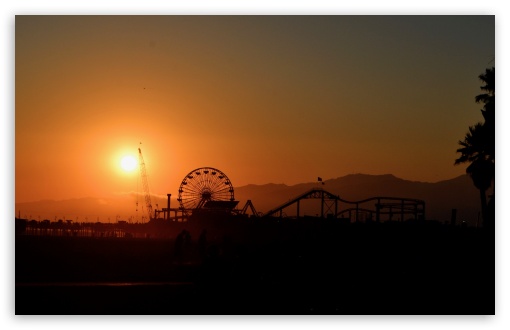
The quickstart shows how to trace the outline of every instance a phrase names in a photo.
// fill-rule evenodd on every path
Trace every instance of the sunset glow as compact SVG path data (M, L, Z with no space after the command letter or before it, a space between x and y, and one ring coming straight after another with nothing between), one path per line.
M291 185L314 181L318 175L326 180L357 173L376 175L391 174L407 180L433 182L454 178L465 173L465 165L453 166L457 144L469 125L480 120L479 106L472 100L479 90L478 76L494 57L494 16L119 16L16 16L15 203L90 197L99 198L126 196L123 217L133 216L136 200L129 194L138 190L137 181L124 175L137 173L137 147L142 149L151 193L160 196L170 193L173 199L185 175L197 167L212 166L225 172L235 186L272 183ZM44 146L52 145L51 154Z
M129 156L124 156L121 160L120 165L123 170L127 172L130 172L136 169L137 167L137 161L135 157L128 155Z

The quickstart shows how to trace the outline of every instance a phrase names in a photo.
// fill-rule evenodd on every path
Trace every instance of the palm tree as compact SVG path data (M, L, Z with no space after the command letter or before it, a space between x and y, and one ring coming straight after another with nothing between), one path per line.
M458 142L461 147L456 151L462 155L455 161L455 165L466 163L471 163L466 169L466 173L470 176L475 186L480 192L483 226L486 227L490 225L489 221L486 192L491 187L495 174L495 166L493 156L487 151L487 141L489 138L489 134L487 134L487 127L480 122L475 125L470 127L463 141Z
M479 79L485 84L479 88L486 93L479 94L475 98L476 103L484 103L484 108L482 112L490 111L494 111L495 91L495 68L493 67L490 69L486 69L485 73L479 75Z
M493 67L490 69L486 69L485 73L479 75L479 79L484 83L480 88L484 93L480 94L475 97L475 101L478 103L483 103L483 109L481 109L482 114L485 120L484 125L486 127L487 141L487 151L494 161L495 147L495 68Z
M483 103L483 108L481 111L485 121L470 127L463 141L458 142L461 147L456 151L462 155L455 161L455 165L465 163L469 163L466 172L471 178L475 186L480 192L483 226L486 227L493 224L493 212L489 213L486 192L493 184L495 176L495 68L493 67L478 75L483 84L480 88L483 92L475 97L476 103ZM491 208L494 204L492 198L491 200Z

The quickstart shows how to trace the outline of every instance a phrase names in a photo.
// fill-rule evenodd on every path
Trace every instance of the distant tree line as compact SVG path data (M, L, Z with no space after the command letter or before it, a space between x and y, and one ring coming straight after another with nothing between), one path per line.
M483 85L479 88L484 92L475 97L475 102L483 105L481 111L484 122L479 122L470 127L463 140L458 141L460 148L456 150L461 156L455 160L455 165L469 163L466 172L471 178L473 183L480 193L482 215L483 227L494 226L494 192L487 201L487 191L491 186L494 187L495 171L495 67L484 70L486 71L478 76Z

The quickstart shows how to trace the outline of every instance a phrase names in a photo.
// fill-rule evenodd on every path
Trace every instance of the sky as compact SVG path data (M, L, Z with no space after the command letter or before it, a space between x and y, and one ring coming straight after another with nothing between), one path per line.
M479 74L495 63L495 18L491 15L467 16L252 16L233 15L229 16L84 16L18 15L15 21L15 202L107 196L141 190L139 171L123 171L120 165L121 158L129 154L138 158L137 147L142 149L150 190L155 194L175 193L188 172L201 167L215 167L227 174L234 186L271 183L295 184L314 181L319 176L326 180L354 173L391 174L408 180L432 182L453 178L464 173L466 166L454 166L458 139L462 139L468 127L483 119L474 98L480 91Z
M2 72L9 73L2 76L1 82L4 108L12 110L0 112L2 129L0 131L2 135L2 144L0 145L5 161L1 165L4 184L1 193L2 209L7 220L14 211L14 201L27 201L41 198L67 198L67 195L60 197L56 194L65 185L74 195L74 187L80 187L75 196L102 194L102 191L121 191L123 187L102 188L109 179L118 178L117 185L121 177L117 167L120 161L115 158L118 156L110 156L122 154L126 149L133 150L135 154L140 139L143 139L144 154L148 159L149 171L159 163L148 158L157 153L159 156L165 154L153 140L161 141L153 137L153 140L138 132L136 137L124 143L128 146L112 146L112 149L103 152L103 160L95 160L101 164L103 169L83 164L84 171L90 177L96 177L98 181L90 182L88 191L77 183L77 179L84 175L81 171L75 171L75 177L60 175L54 168L65 161L68 165L81 162L78 160L69 161L70 150L62 151L61 146L64 141L71 138L67 135L57 136L58 139L48 142L44 137L49 129L44 134L34 135L34 139L42 139L39 147L32 147L33 157L29 154L24 159L28 163L35 163L32 168L36 174L28 176L35 181L32 184L25 182L25 186L31 187L30 190L38 190L38 194L18 196L21 169L18 166L18 157L21 153L15 140L18 142L20 129L18 125L21 108L17 103L20 91L17 84L21 78L17 75L21 71L17 66L20 63L18 57L19 51L15 47L18 38L15 32L18 30L14 17L21 14L496 14L496 38L498 40L496 53L498 57L507 57L508 27L506 22L510 22L508 19L507 5L502 2L487 0L486 2L465 0L460 8L458 1L430 0L426 2L391 1L380 2L360 0L355 2L337 2L316 0L315 1L292 1L292 5L283 4L282 1L272 1L259 0L254 2L245 1L233 4L231 1L215 1L215 5L208 1L187 1L187 2L172 3L157 0L146 0L142 2L122 2L122 8L113 2L90 0L86 2L65 2L60 0L49 0L44 2L24 1L4 2L1 5L3 50L8 50L0 54L1 58ZM450 125L450 137L444 138L444 130L440 130L436 126L430 128L430 133L416 145L425 150L425 146L433 143L423 143L432 136L438 136L437 139L441 141L436 148L446 148L429 159L425 170L420 170L420 176L437 175L437 179L423 177L422 179L432 181L441 179L438 174L453 171L452 176L463 173L465 168L449 166L454 162L450 160L455 157L456 141L464 135L467 127L480 119L478 109L480 108L472 101L475 94L479 92L479 84L476 78L487 67L493 55L486 47L494 49L494 46L482 46L485 42L493 41L494 33L493 30L489 31L490 37L485 38L485 34L478 30L468 29L469 33L453 37L450 29L436 31L436 37L427 34L430 47L430 40L436 39L437 42L450 34L451 40L464 40L464 47L477 47L481 53L477 55L481 59L471 61L475 62L472 66L465 67L461 75L463 79L452 73L452 79L458 79L463 81L455 85L443 86L445 95L465 84L469 86L468 90L463 92L466 94L458 97L458 103L453 107L462 114L447 125ZM291 323L297 328L304 328L309 325L322 328L337 328L338 324L348 328L374 329L382 326L391 326L392 329L407 329L411 326L414 328L429 329L430 327L451 329L452 326L462 327L463 329L498 329L507 327L502 325L509 324L510 320L506 311L508 308L508 285L502 280L508 277L508 258L504 258L505 252L508 251L508 241L504 235L509 232L507 222L498 220L498 230L496 231L496 247L498 252L496 255L497 266L496 287L499 289L496 295L496 317L412 317L412 318L402 318L402 317L351 317L332 320L299 318L299 322L285 318L286 324ZM0 301L2 323L7 323L11 328L25 328L34 322L33 326L51 327L52 329L68 328L71 324L59 319L58 322L44 323L49 321L40 319L28 320L15 319L13 311L14 290L11 282L14 281L14 272L3 272L0 278L6 293ZM433 79L432 85L437 87L445 81L442 78L446 72L440 70L435 64L421 71L425 65L414 65L413 72L408 72L410 78L395 82L385 78L381 86L376 87L389 89L393 87L395 92L392 95L387 95L388 108L395 109L396 101L402 102L403 91L418 81L424 76L416 75L416 80L410 79L417 71L428 77L430 69L439 72ZM507 122L505 112L500 110L508 106L504 94L498 94L498 120L496 134L497 134L498 161L497 170L498 182L507 183L506 174L502 170L506 165L506 154L501 146L509 139L503 124ZM422 47L420 51L415 52L426 57L428 53L431 59L442 54L450 53L451 61L444 60L442 67L448 67L449 69L462 67L459 62L472 57L473 53L459 52L458 43L452 42L452 45L446 45L442 52L427 47L423 40L415 40L414 47ZM218 318L174 318L159 322L151 322L154 327L167 328L169 322L175 322L175 325L196 327L198 322L208 322L208 325L221 329L238 327L235 320ZM14 269L14 257L13 252L14 240L11 234L14 229L14 222L0 221L2 235L3 235L1 259L5 269ZM159 181L165 183L161 191L176 190L182 178L194 166L204 166L200 160L199 164L183 164L184 155L175 155L171 164L163 164L169 168L165 168L164 175L173 175L174 172L183 172L176 176L175 182L171 182L168 186L163 179ZM372 68L368 60L380 59L381 52L389 52L388 48L375 48L375 53L366 51L353 55L347 62L337 62L337 64L344 63L345 73L348 68L353 70L355 62L359 66L356 69L362 71ZM363 81L363 87L354 84L354 81L346 82L342 88L334 89L335 93L359 92L365 91L357 103L368 103L374 95L374 89L367 90L367 85L376 76L381 77L382 71L367 73L363 77L370 76L370 81ZM312 181L316 177L315 169L311 179L308 178L311 174L303 173L305 179L288 179L284 177L291 169L290 167L280 168L277 173L276 165L268 172L274 175L270 177L269 174L263 182L285 182L291 185L293 181ZM371 160L374 167L380 166L382 161L388 162L395 157L395 162L401 165L398 172L395 168L390 168L394 174L411 180L412 176L404 173L402 163L396 161L407 153L401 151L401 146L393 146L391 157ZM116 66L121 66L120 58L128 55L116 53L117 57L111 61L114 63L102 64L109 69L108 72L98 73L99 70L86 70L87 75L97 75L94 77L98 81L107 81L102 79L109 77L112 80L111 73ZM427 98L430 102L434 101L436 106L429 109L430 120L454 110L444 104L444 98L434 100L435 97ZM106 148L104 141L91 146L92 143L87 144L88 149L85 150L84 143L75 145L76 149L83 153L79 158L85 160L89 159L90 154ZM259 328L260 326L273 327L279 322L274 318L251 318L249 323L244 322L242 324L245 327ZM245 170L242 175L233 175L237 168L226 166L222 170L228 173L235 185L243 185L243 179L249 177L253 183L257 177L252 173L248 177ZM80 320L78 328L103 327L109 322L103 318L95 319L90 317ZM343 146L340 151L335 150L341 159L338 162L344 165L368 166L368 163L355 163L353 155L349 155ZM364 125L363 136L368 136L377 126L375 123L367 127L367 124L354 123L353 121L346 121L343 114L342 130L337 128L337 132L345 131L355 124L359 126ZM332 125L330 115L313 121L309 124L315 126L314 132L321 135L327 133L322 125ZM146 319L115 319L117 325L120 321L127 328L133 329L140 326L146 326ZM139 131L142 127L146 132L152 129L145 124L148 120L146 115L149 110L154 111L154 107L145 107L137 111L145 122L135 127ZM503 62L498 68L498 72L501 72L497 77L498 84L504 86L507 69ZM172 140L174 146L187 145L190 151L192 147L188 141L191 133L187 135L187 139L178 136ZM396 55L389 60L398 58L392 69L401 68L402 61L411 61L409 57L405 57L403 52ZM350 171L347 168L343 174L341 170L334 171L334 174L327 174L323 168L319 169L324 178L340 176ZM506 192L504 183L498 186L498 196L501 196L499 200L505 200ZM502 202L496 204L497 219L505 218L500 216L504 214ZM117 92L117 103L121 96L135 98L135 94ZM172 121L173 124L168 130L184 127L184 123ZM407 33L412 36L413 26L406 26L400 33ZM108 123L112 129L121 126L118 117L116 121ZM337 50L341 48L344 52L354 50L344 44L338 46ZM272 161L282 161L281 149L278 155L273 155ZM52 121L46 123L53 128L53 131L62 132L62 127L52 126ZM106 34L93 37L91 35L88 40L106 38ZM369 172L367 169L359 167L351 172ZM52 79L45 80L40 87L48 87ZM271 132L265 131L257 135L258 140ZM259 94L255 94L249 101L253 102L260 99ZM329 144L338 140L320 140L322 144ZM313 62L315 66L327 63L321 58L320 61ZM250 155L253 160L268 153ZM204 162L210 165L224 166L223 164L215 164L212 160ZM176 170L169 165L176 166L182 164L183 170ZM412 113L416 113L418 104L413 102ZM246 129L250 125L244 125L247 120L240 116L240 120ZM82 96L82 98L94 104L92 97ZM118 85L129 82L121 79L115 80ZM271 73L262 70L254 72L259 75ZM372 32L377 35L383 31L379 25L377 31ZM298 164L293 164L292 168L301 165L303 158L300 158ZM423 93L431 95L430 85ZM173 75L161 78L166 82L171 79ZM345 33L359 31L353 28L344 31ZM99 139L98 135L103 134L106 129L93 135ZM36 155L44 149L45 157ZM407 168L412 169L419 167L414 163ZM182 81L179 81L174 84L183 88ZM44 68L38 67L37 71L40 75ZM313 107L314 113L323 107ZM161 177L163 170L153 175ZM88 59L80 52L82 61ZM59 89L70 88L71 86L59 86ZM438 127L441 120L433 120ZM122 40L116 38L111 43L116 43ZM431 166L440 161L442 166ZM62 69L53 71L62 75ZM106 178L98 174L107 172ZM411 132L423 125L414 126ZM269 37L276 37L272 30ZM349 115L354 116L357 112L351 111ZM328 149L328 154L321 157L331 157ZM296 154L287 151L287 156ZM379 67L379 70L387 69L385 66ZM45 105L41 103L36 104L42 108ZM162 65L153 70L158 72ZM377 136L376 143L383 137ZM269 148L276 142L270 141ZM172 100L178 97L174 92ZM174 69L184 69L183 67L174 67ZM242 75L243 71L233 73ZM482 38L470 37L483 35ZM246 106L236 110L245 110ZM357 157L365 153L356 153ZM323 167L325 167L327 163L322 161ZM46 106L48 108L56 109L56 107ZM196 129L193 131L195 135L198 134ZM237 138L232 138L231 141L237 141ZM385 172L383 169L374 172ZM360 110L361 104L355 108ZM39 189L45 185L47 189ZM293 56L299 56L295 53L290 54ZM54 59L57 54L49 57ZM283 61L287 66L290 62ZM397 33L392 36L395 37L400 34ZM37 162L46 161L38 165ZM310 84L315 86L316 81ZM79 94L80 90L73 93ZM130 131L135 125L130 126ZM451 25L451 28L459 28ZM396 75L397 71L391 71ZM351 101L355 96L351 95ZM439 112L439 109L447 110ZM154 150L148 150L152 146ZM235 154L239 155L239 149ZM123 127L124 132L128 130ZM345 109L342 102L342 109ZM90 140L91 137L83 140ZM95 86L99 89L99 84ZM243 102L245 106L248 102ZM88 115L85 119L90 119ZM363 117L367 120L368 116ZM321 125L316 124L320 121ZM97 175L90 174L95 172Z

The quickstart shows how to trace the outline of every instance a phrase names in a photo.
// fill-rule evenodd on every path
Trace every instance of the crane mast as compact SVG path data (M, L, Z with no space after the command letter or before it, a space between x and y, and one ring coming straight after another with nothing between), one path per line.
M144 192L144 196L147 210L148 214L148 219L150 220L152 216L153 210L150 196L148 182L145 165L142 154L141 149L142 148L138 148L139 154L139 160L140 166L141 176Z

